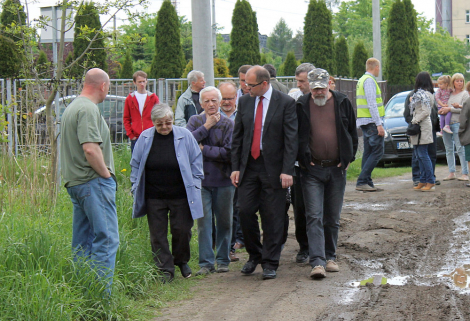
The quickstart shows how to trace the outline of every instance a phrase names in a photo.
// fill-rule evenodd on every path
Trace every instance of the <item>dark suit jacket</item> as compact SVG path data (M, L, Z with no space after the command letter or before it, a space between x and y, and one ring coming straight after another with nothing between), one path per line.
M294 165L297 153L298 146L297 141L297 131L298 125L294 99L283 93L273 90L264 125L262 136L262 151L266 170L273 188L282 188L280 181L280 177L281 173L290 175L294 175ZM251 153L251 149L254 127L254 111L256 98L249 95L245 95L239 98L238 112L236 117L232 141L232 171L240 171L239 184L243 183L243 176Z

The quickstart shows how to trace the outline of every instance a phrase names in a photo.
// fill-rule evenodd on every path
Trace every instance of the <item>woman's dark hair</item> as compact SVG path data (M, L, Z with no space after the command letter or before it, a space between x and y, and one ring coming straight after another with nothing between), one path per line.
M419 73L416 77L414 88L414 93L416 93L418 89L422 89L431 93L434 94L434 88L433 83L431 77L429 73L425 71Z

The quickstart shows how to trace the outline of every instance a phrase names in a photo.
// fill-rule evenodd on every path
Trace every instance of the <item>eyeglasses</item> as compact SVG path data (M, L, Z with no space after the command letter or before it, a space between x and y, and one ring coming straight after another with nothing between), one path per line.
M263 83L265 81L262 81L258 83L253 85L251 84L245 83L247 87L253 88Z
M236 97L232 97L234 98L222 98L222 100L229 101L236 99Z
M164 125L166 126L170 126L174 123L171 121L167 121L165 122L159 123L155 123L155 126L158 127L163 127Z

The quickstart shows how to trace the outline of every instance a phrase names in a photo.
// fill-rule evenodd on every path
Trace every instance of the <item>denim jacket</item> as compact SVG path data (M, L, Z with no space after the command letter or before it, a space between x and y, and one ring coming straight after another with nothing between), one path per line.
M204 178L203 167L203 157L199 146L191 133L184 128L173 126L175 152L185 187L189 206L193 219L197 219L203 217L203 211L201 195L201 182ZM145 189L145 166L148 155L152 145L155 132L155 126L142 132L135 146L130 164L132 168L131 176L130 178L132 185L131 191L134 196L133 212L132 217L135 218L141 217L146 215Z

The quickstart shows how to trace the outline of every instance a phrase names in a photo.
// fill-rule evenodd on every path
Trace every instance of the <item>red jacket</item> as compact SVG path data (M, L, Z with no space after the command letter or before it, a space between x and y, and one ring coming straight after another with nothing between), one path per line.
M151 119L151 111L154 105L159 103L159 99L157 95L151 92L147 92L147 97L144 106L143 111L141 116L138 102L134 92L130 93L125 101L123 116L123 121L127 136L132 140L134 137L138 138L143 131L153 126Z

